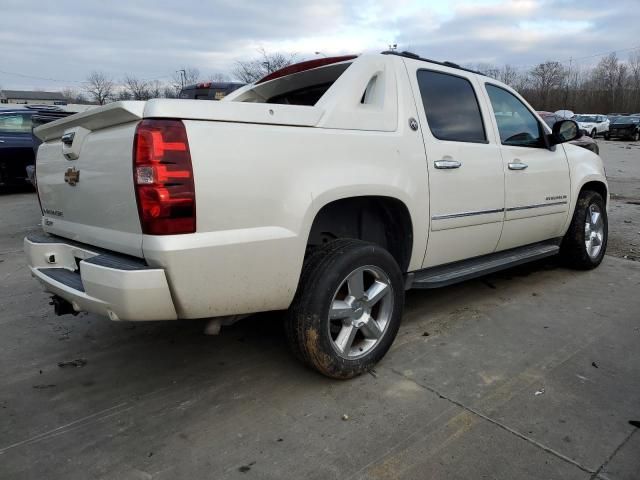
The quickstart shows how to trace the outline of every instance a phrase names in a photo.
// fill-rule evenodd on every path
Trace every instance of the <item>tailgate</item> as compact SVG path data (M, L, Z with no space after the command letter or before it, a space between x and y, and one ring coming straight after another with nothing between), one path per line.
M43 229L47 232L87 244L126 254L142 257L142 237L133 182L132 149L137 122L142 116L145 102L117 102L41 126L34 131L43 141L38 150L36 164L37 187L43 211Z

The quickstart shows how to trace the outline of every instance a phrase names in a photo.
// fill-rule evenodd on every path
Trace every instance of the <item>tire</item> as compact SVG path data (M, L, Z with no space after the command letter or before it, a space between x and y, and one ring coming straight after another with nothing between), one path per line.
M572 221L568 230L562 241L560 252L560 256L566 265L572 268L583 270L593 269L600 264L605 254L608 240L608 219L604 201L600 193L588 190L580 192L576 205Z
M610 139L610 135L608 132L604 134L604 139L607 141L611 140Z
M632 141L637 142L640 138L640 134L637 130L632 136Z
M285 331L289 346L296 357L322 374L335 379L348 379L370 370L387 352L396 336L401 320L404 304L404 281L401 271L393 257L384 248L371 243L350 239L338 239L316 249L305 261L296 294L286 316ZM369 302L366 293L375 293L374 301ZM362 279L363 288L358 288L358 279ZM331 306L334 318L330 319Z
M596 129L593 129L591 132L590 136L595 139L597 135L597 133Z

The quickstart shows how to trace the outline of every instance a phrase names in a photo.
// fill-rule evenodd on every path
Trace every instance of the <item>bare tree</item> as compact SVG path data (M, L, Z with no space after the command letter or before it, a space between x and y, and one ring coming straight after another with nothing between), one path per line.
M124 88L130 95L133 100L147 100L151 98L151 94L149 90L150 82L137 78L131 75L126 75L123 81Z
M539 100L539 108L546 109L549 103L548 101L552 91L560 88L563 84L566 72L562 64L555 61L548 61L538 65L531 70L530 74L533 89Z
M61 93L65 99L69 103L84 103L86 100L81 92L75 88L67 87L62 90Z
M217 72L209 76L209 81L214 82L229 82L229 76L226 74Z
M520 76L516 68L506 63L500 70L499 68L497 79L502 82L512 87L514 87L518 84Z
M252 83L265 76L287 66L291 65L295 60L296 54L274 53L268 53L262 48L258 50L260 57L246 61L237 61L236 66L233 71L233 76L239 80L246 83Z
M630 110L640 111L640 52L635 52L629 56L628 66L629 76L628 80L629 88L632 92L631 99L631 106Z
M476 65L474 69L482 74L495 79L498 79L500 70L497 66L489 63L480 63Z
M100 105L104 105L113 95L114 87L114 83L104 72L94 71L88 77L84 88L91 98Z

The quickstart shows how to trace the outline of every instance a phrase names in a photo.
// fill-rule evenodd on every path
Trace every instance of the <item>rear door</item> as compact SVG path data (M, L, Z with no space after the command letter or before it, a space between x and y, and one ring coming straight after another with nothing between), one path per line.
M505 222L497 250L503 250L560 236L569 212L570 196L570 185L568 161L562 144L547 149L545 137L547 130L522 99L504 87L490 82L485 82L486 94L493 111L493 120L500 137L505 179Z
M423 108L418 108L429 172L430 218L430 230L424 266L428 267L486 254L494 251L498 242L502 226L504 213L504 175L499 147L496 143L487 109L481 100L474 74L458 69L443 67L422 61L406 60L416 101Z

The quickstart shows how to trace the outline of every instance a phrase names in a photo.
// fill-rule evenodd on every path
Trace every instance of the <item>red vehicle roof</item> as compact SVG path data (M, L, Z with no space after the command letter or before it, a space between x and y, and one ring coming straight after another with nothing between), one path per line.
M332 64L355 59L358 55L347 55L341 56L329 57L305 61L290 65L274 72L273 72L257 81L256 84L258 84L273 80L278 78L312 69Z

